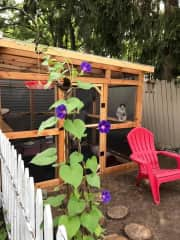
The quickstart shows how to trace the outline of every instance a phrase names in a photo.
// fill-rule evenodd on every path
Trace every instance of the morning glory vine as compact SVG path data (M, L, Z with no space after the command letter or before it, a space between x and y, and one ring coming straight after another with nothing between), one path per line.
M54 109L55 115L42 122L39 128L39 131L55 126L59 119L63 119L65 131L72 137L78 144L77 150L66 156L67 160L59 165L59 176L67 187L65 191L55 196L49 197L45 202L60 210L60 214L54 218L54 224L55 226L63 224L66 228L69 240L91 240L102 239L105 231L101 224L103 215L100 209L100 203L102 202L106 204L111 200L111 193L107 190L101 190L100 177L98 172L99 164L95 155L85 159L81 151L81 142L84 137L86 137L86 124L80 119L73 119L68 116L79 113L84 106L84 103L78 98L71 96L72 86L72 82L80 75L92 72L92 66L86 61L82 62L80 66L81 70L80 73L71 65L66 62L62 63L48 57L46 57L43 63L49 70L49 77L47 87L52 84L56 84L63 91L65 91L65 98L58 100L51 105L49 109ZM40 153L32 159L31 163L42 166L45 165L54 164L57 159L56 148L50 148ZM101 134L107 134L110 130L111 124L104 119L99 122L98 129ZM77 81L77 87L86 90L97 87L94 84Z

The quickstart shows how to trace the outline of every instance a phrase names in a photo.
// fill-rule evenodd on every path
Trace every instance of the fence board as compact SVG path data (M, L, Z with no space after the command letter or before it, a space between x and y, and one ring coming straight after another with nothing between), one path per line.
M143 118L142 125L146 127L152 131L155 135L156 143L160 148L169 148L171 149L180 148L180 130L179 126L180 118L180 107L179 109L180 101L180 88L175 85L174 82L168 82L164 80L155 82L154 86L148 83L145 83L144 99L143 104Z
M65 227L62 225L61 224L58 228L57 232L56 237L57 240L68 240L67 237L67 235Z
M37 189L36 194L36 240L40 240L43 239L43 231L41 227L40 228L42 221L43 223L43 200L42 193L41 189Z
M53 226L52 215L50 207L50 205L45 205L44 214L44 240L53 240Z
M2 203L5 221L7 227L8 233L8 238L12 240L53 240L53 222L51 210L50 205L46 205L44 209L43 207L42 189L37 189L35 192L34 183L34 179L29 176L29 169L24 168L24 163L20 154L19 156L16 151L4 134L0 130L0 158L1 164L2 186ZM62 239L67 240L66 230L61 226L58 230L56 240L60 240ZM44 221L44 228L41 227L41 225Z

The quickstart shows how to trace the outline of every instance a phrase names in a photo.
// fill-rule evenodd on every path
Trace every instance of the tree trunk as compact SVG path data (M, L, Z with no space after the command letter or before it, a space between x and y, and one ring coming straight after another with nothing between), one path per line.
M164 58L162 69L162 78L166 80L172 80L173 76L173 72L175 68L175 60L172 52L171 41L173 40L169 39L163 52ZM172 29L172 23L174 14L177 9L178 5L178 0L166 0L164 1L165 7L165 17L164 15L165 23L165 35L167 38L167 36ZM174 30L175 28L177 26L174 26ZM166 39L165 41L167 41Z

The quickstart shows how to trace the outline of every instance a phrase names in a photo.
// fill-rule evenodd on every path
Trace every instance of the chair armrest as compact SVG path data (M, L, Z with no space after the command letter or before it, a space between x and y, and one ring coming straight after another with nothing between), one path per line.
M155 153L159 154L172 158L174 158L177 162L177 166L179 170L180 168L180 155L178 154L166 151L158 151Z
M156 151L157 154L160 154L168 157L175 158L175 159L180 161L180 154L175 153L167 151Z

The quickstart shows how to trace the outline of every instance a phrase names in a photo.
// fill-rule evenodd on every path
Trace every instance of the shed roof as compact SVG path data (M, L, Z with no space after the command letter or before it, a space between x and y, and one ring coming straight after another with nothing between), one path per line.
M154 72L154 68L153 66L130 62L106 57L103 57L91 54L83 53L76 51L69 50L55 47L51 47L43 45L40 45L40 48L47 48L46 53L47 55L51 55L64 58L67 59L83 61L85 60L91 63L104 65L107 69L108 66L114 67L130 69L145 72ZM35 51L35 44L27 42L28 41L21 41L13 39L6 38L2 38L1 40L0 38L0 48L12 49L22 51L27 51L27 53L34 53ZM15 54L18 55L18 53Z

